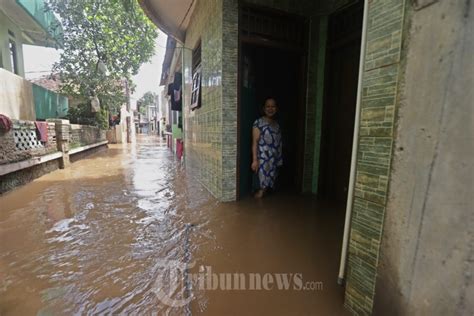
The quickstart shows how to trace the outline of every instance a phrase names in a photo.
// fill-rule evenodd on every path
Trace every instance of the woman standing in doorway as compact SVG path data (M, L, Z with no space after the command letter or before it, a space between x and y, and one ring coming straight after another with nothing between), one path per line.
M278 111L277 105L274 98L270 97L265 99L263 110L264 115L254 122L252 130L252 156L253 158L251 166L252 170L256 175L258 179L258 188L255 194L255 198L261 198L267 190L273 188L278 174L278 168L283 164L282 153L282 140L280 127L278 123L275 119L275 116Z

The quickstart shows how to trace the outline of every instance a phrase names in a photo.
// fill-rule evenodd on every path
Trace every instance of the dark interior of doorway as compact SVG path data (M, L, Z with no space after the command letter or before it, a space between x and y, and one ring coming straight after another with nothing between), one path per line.
M294 191L299 189L301 177L301 163L299 162L301 157L304 131L304 124L301 120L302 89L305 89L304 73L302 73L302 56L301 52L276 47L272 47L250 43L242 43L241 48L240 79L240 159L239 198L250 194L252 190L251 151L252 125L255 120L262 115L261 109L265 99L269 97L275 98L278 106L278 113L277 118L282 131L284 164L280 171L280 175L278 179L276 190Z
M323 198L341 204L346 202L350 170L357 92L363 12L363 2L359 0L359 3L333 14L329 17L325 82L321 149L319 175L319 184L318 195Z

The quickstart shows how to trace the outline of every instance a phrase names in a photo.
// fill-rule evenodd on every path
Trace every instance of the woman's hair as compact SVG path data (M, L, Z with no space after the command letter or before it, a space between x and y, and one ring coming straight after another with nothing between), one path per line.
M265 106L265 104L268 100L272 100L276 103L274 104L277 105L277 102L275 98L271 96L267 96L264 100L263 105L261 106Z

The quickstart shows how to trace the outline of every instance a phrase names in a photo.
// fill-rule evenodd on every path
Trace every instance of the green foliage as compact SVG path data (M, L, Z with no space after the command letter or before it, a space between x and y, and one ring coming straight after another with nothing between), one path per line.
M100 112L95 113L95 117L97 124L98 127L104 130L109 128L109 125L108 112L105 108L101 108Z
M85 125L96 126L104 130L109 128L108 110L102 107L99 112L95 113L91 112L91 108L90 104L86 103L81 103L74 107L69 107L67 117L71 123Z
M137 103L139 107L139 112L143 114L145 114L148 105L154 105L158 96L156 93L149 91L145 93L144 94L137 102Z
M70 107L68 110L67 118L69 119L71 123L76 124L80 124L87 125L96 126L98 125L96 119L95 113L92 113L91 110L90 104L86 103L81 103L74 107Z
M156 28L144 14L135 0L49 0L48 6L59 15L64 32L64 46L60 60L55 66L53 71L58 72L62 81L61 92L76 98L87 99L93 94L97 95L101 103L102 108L116 112L126 100L125 88L126 82L133 88L131 77L137 73L141 65L150 60L154 53L154 45L157 34ZM77 114L73 111L72 116Z

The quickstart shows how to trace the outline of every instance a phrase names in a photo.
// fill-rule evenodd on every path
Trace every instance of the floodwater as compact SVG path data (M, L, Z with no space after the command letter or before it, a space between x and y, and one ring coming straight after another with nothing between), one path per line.
M142 137L133 145L112 145L107 149L74 163L69 169L55 171L0 197L0 315L140 314L145 315L346 315L343 305L343 289L336 284L343 222L341 212L310 197L276 194L260 201L250 198L231 203L219 203L175 161L169 150L155 136Z

